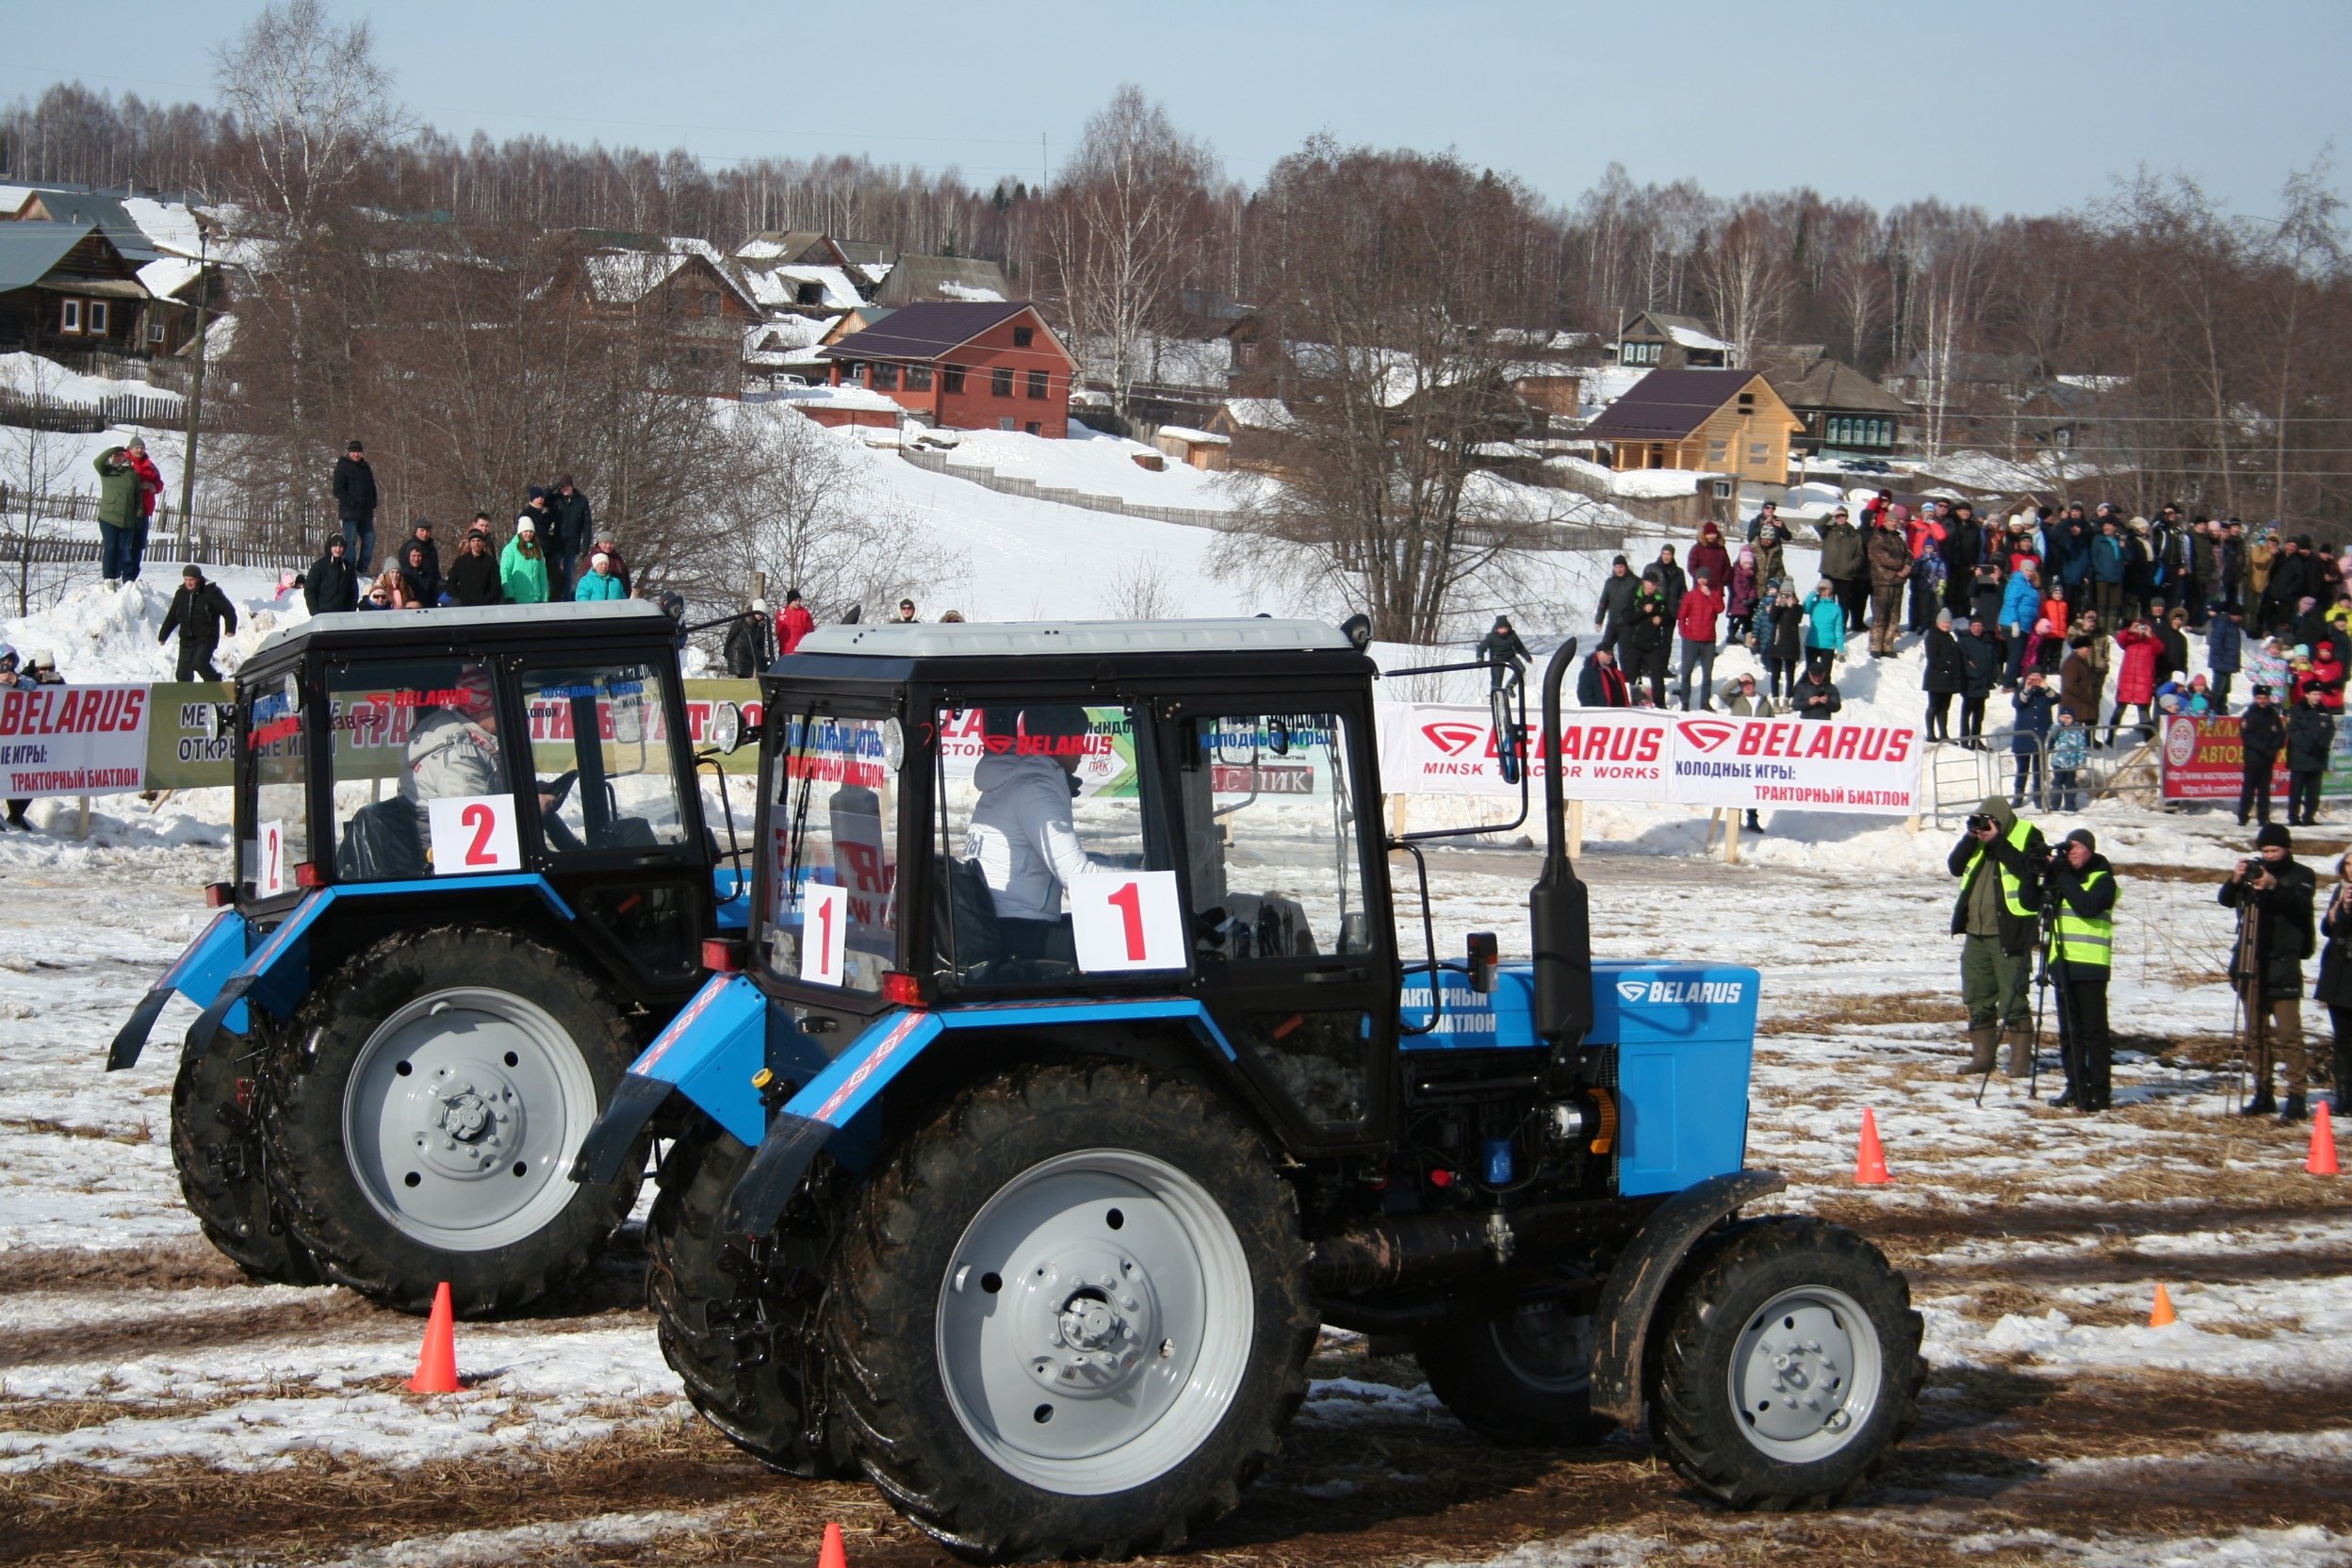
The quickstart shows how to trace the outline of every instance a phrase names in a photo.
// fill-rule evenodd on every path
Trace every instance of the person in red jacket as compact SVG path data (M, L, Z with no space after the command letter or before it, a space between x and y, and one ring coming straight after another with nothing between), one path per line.
M1702 671L1699 694L1703 708L1712 710L1712 673L1718 646L1718 618L1723 606L1723 596L1707 570L1700 570L1684 595L1676 613L1676 622L1682 640L1680 669L1680 696L1682 710L1691 710L1691 678L1694 669Z
M797 588L787 592L784 607L776 613L776 645L781 655L789 655L794 652L802 639L815 629L815 623Z
M2127 707L2137 706L2140 713L2140 729L2144 739L2153 739L2155 732L2151 715L2156 681L2156 666L2162 644L2144 619L2135 619L2115 635L2113 643L2119 657L2115 679L2115 702L2104 745L2113 746Z
M135 436L125 445L123 460L136 475L136 514L132 531L129 568L124 580L135 580L139 578L155 508L165 486L163 478L148 452L143 438Z
M2302 700L2306 689L2318 691L2320 707L2330 712L2343 712L2344 700L2345 666L2338 658L2332 642L2322 642L2314 650L2308 675L2297 678L2295 694L2298 701Z
M1705 572L1720 595L1726 590L1731 580L1732 562L1719 529L1713 521L1703 524L1698 542L1690 549L1688 565L1693 576Z

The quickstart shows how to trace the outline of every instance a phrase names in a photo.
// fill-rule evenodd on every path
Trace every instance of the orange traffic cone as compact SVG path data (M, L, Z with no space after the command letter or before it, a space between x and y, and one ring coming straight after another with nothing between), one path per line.
M1872 1109L1866 1107L1863 1116L1854 1178L1856 1184L1884 1184L1891 1182Z
M418 1394L443 1394L459 1392L461 1388L455 1366L452 1298L449 1284L444 1281L437 1287L416 1370L407 1387Z
M2330 1177L2340 1175L2328 1105L2322 1101L2315 1109L2306 1168L2308 1173Z
M2160 1282L2156 1288L2148 1327L2159 1328L2170 1325L2177 1321L2177 1315L2165 1286Z
M838 1523L828 1522L825 1527L821 1548L817 1560L817 1568L847 1568L845 1550L841 1529Z

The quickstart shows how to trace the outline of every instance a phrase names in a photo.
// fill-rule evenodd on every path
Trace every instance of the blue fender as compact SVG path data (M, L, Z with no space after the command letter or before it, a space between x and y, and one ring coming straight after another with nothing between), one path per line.
M497 889L528 889L535 891L559 918L568 923L575 918L572 910L544 877L535 874L510 874L457 878L433 878L330 887L308 892L286 916L267 939L231 972L187 1037L186 1053L200 1056L233 1013L250 998L278 1019L289 1018L310 988L309 937L319 919L340 900L425 894L446 897L456 891L471 893Z
M818 1153L859 1115L877 1102L886 1086L937 1039L952 1032L1079 1023L1181 1021L1205 1044L1230 1061L1235 1054L1199 1003L1188 998L1143 998L1122 1001L988 1004L938 1012L904 1010L882 1015L778 1110L722 1215L720 1223L732 1233L767 1235Z
M577 1182L601 1184L613 1180L645 1125L675 1092L680 1092L747 1146L759 1143L765 1127L764 1107L752 1080L765 1065L771 1005L765 996L742 974L711 977L631 1065L584 1140L570 1175Z
M149 988L111 1044L106 1070L122 1070L137 1064L157 1017L174 990L201 1008L209 1008L226 980L247 957L251 927L242 914L230 907L220 911L202 932ZM241 1002L225 1010L224 1021L233 1032L243 1033L249 1021Z

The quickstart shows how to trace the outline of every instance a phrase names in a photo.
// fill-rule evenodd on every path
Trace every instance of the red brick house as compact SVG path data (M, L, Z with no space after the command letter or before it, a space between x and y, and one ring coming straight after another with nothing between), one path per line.
M1076 363L1032 305L1017 302L927 302L901 306L861 332L853 333L818 351L832 363L831 384L865 386L942 428L1021 431L1056 440L1067 437L1070 389Z

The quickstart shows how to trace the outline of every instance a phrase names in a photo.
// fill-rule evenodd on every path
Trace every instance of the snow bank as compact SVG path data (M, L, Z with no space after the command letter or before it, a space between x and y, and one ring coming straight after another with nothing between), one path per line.
M175 675L176 646L157 642L157 632L180 582L178 563L152 551L139 580L110 590L94 580L71 590L54 606L24 617L0 618L0 638L26 656L47 652L69 684L171 680ZM309 618L300 590L281 586L277 573L226 567L206 569L238 609L238 629L222 643L215 663L229 675L275 629Z
M0 390L19 397L32 397L38 391L55 401L87 403L108 398L126 396L172 402L181 400L182 394L138 380L102 378L75 372L42 356L22 351L0 354Z

